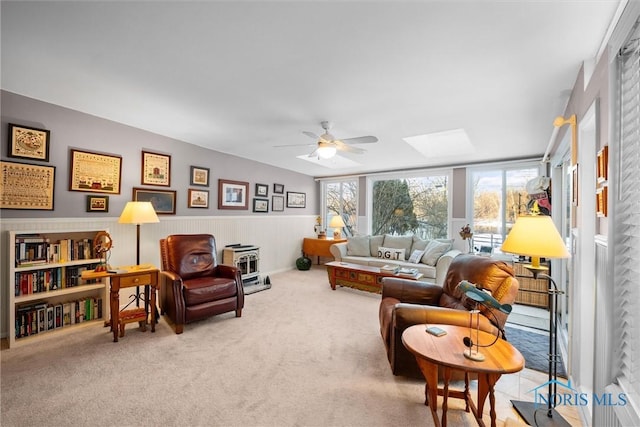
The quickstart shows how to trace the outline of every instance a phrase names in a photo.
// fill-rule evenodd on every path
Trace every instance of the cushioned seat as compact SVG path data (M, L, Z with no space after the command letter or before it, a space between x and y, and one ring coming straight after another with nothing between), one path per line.
M518 282L511 267L504 262L487 257L465 254L461 254L454 258L450 265L443 286L398 278L383 278L382 283L382 297L379 309L380 330L392 371L394 375L405 375L421 377L415 358L402 344L401 337L405 329L416 324L447 324L467 327L469 323L469 311L475 307L475 303L456 287L463 280L479 285L488 290L502 304L514 304L518 289ZM493 334L500 334L503 338L507 314L481 306L480 329Z
M244 303L244 295L240 272L236 267L217 264L217 256L214 236L207 234L197 234L195 235L171 235L160 241L162 265L160 295L161 313L166 315L175 323L176 333L182 333L184 324L211 316L231 311L236 311L236 317L240 317Z

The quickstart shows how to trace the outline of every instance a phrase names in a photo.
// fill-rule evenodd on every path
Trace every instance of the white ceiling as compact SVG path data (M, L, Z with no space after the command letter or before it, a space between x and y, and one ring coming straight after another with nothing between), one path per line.
M543 155L553 129L553 118L562 113L583 61L595 59L618 7L619 0L599 1L389 1L377 1L137 2L59 2L1 1L2 89L95 115L190 143L314 176L325 176L539 156ZM340 169L296 158L311 152L313 141L301 132L322 133L321 120L334 121L333 135L340 139L374 134L380 142L359 146L367 149L367 154L345 154ZM402 138L463 128L473 148L454 154L423 156ZM300 147L272 148L295 143Z

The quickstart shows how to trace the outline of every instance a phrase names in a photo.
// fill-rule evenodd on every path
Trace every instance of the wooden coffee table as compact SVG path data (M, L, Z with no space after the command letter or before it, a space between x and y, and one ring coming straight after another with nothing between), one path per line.
M469 328L449 325L435 325L447 331L446 335L437 337L425 332L426 325L422 324L408 327L402 335L402 341L406 348L415 355L418 365L426 380L425 395L425 404L429 406L436 426L447 426L447 401L449 397L465 399L467 413L470 408L479 425L485 427L482 418L484 403L489 395L491 426L496 426L494 386L502 374L518 372L523 369L525 361L520 352L507 341L500 339L489 347L480 347L480 351L485 357L485 361L474 361L465 357L463 353L470 350L463 344L463 339L469 335ZM462 371L465 375L465 391L449 390L452 369ZM469 386L469 376L472 372L478 375L477 399L477 409L470 397ZM488 345L494 341L495 336L479 330L479 345ZM437 415L437 394L443 395L442 412L442 424ZM444 389L438 389L438 368L443 368ZM474 329L472 339L475 340L476 333Z
M420 274L414 277L406 277L383 271L377 267L354 264L343 262L333 261L326 264L330 285L333 290L338 286L349 287L376 293L381 293L382 284L381 281L383 277L394 277L405 278L411 280L419 280L424 275Z

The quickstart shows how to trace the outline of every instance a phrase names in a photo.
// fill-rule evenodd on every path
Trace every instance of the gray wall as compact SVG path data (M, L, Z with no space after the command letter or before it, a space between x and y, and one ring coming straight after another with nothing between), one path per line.
M69 164L70 148L122 156L121 194L110 195L108 216L119 216L126 202L132 199L132 188L138 187L176 190L176 216L237 215L283 215L318 214L319 186L312 177L218 152L121 124L9 92L1 91L1 116L0 135L2 160L56 166L55 182L54 211L22 210L2 209L1 214L3 218L62 218L106 215L86 212L86 195L95 193L69 191ZM51 132L49 163L7 157L8 147L8 123L47 129ZM286 191L302 192L307 194L306 208L285 208L284 212L264 214L252 213L252 203L256 183L268 184L270 203L274 183L284 184L286 197ZM141 186L141 154L142 150L171 155L171 187ZM249 182L249 210L217 210L217 187L219 178ZM192 165L210 168L209 209L187 208L187 196L189 185L190 169ZM191 187L199 189L208 189L203 187Z

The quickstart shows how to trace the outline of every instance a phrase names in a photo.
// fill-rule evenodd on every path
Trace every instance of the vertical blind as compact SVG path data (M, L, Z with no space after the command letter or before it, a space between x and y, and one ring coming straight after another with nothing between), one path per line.
M611 202L615 203L615 220L613 224L614 250L614 280L616 304L616 337L615 354L618 383L625 391L635 405L639 405L640 385L640 190L640 112L640 41L636 39L629 42L621 51L618 59L619 81L618 85L620 129L618 156L619 171L615 177L618 191Z

